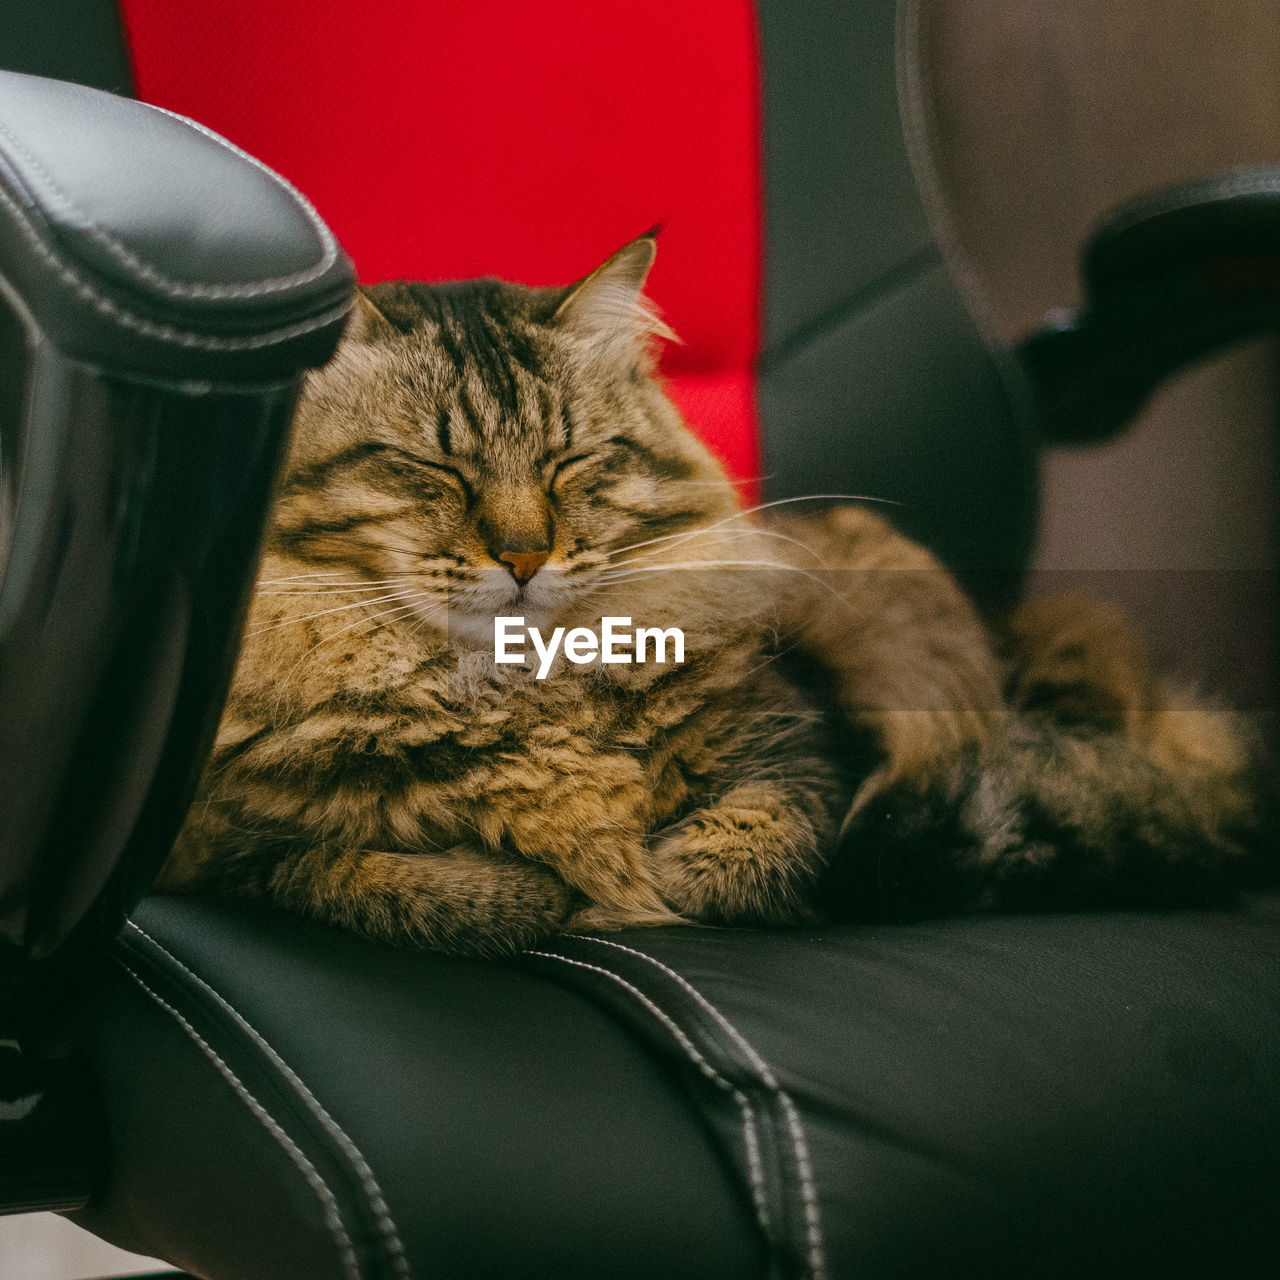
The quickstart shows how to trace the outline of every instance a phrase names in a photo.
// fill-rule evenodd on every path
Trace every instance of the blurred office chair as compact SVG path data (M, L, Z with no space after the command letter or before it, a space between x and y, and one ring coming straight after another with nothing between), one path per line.
M1017 593L1033 552L1039 450L1046 441L1118 430L1170 373L1222 344L1276 327L1280 217L1269 173L1163 193L1099 230L1086 255L1086 290L1074 315L1022 343L1000 341L959 266L935 166L918 9L911 3L607 5L247 3L66 0L39 13L8 11L10 66L136 95L227 134L252 160L173 116L64 82L0 75L0 447L0 723L2 727L0 1205L63 1208L105 1238L215 1280L411 1277L1271 1275L1280 1261L1273 1210L1280 1165L1280 901L1264 895L1235 912L1061 916L771 932L692 929L557 939L506 966L392 951L263 909L145 896L217 721L278 451L301 372L333 350L356 268L363 280L492 274L563 284L659 218L667 222L652 290L684 343L666 356L673 396L737 475L772 498L816 492L876 493L994 609ZM322 220L257 161L281 171L314 202Z

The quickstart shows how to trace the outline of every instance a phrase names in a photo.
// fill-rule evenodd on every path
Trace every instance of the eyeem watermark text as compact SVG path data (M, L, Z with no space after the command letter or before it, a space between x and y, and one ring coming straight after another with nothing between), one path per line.
M683 630L675 627L665 629L640 627L632 631L631 617L603 616L599 634L586 627L572 628L556 627L548 638L544 638L537 627L526 627L524 616L494 618L494 662L505 664L519 664L525 661L525 640L531 644L538 658L537 679L545 679L562 645L565 657L574 664L585 665L597 661L608 664L644 663L650 660L666 664L670 643L673 663L683 663L685 659ZM652 660L647 656L651 645L653 654Z

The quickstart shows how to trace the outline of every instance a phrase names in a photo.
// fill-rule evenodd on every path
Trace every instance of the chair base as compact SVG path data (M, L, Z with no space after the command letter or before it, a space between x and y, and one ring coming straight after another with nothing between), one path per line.
M16 1039L0 1038L0 1213L80 1209L101 1185L106 1165L107 1146L105 1125L96 1086L88 1069L79 1059L34 1060L22 1051Z

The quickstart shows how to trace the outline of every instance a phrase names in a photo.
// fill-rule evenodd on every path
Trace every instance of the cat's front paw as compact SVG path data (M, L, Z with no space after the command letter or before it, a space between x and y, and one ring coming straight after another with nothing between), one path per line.
M818 850L818 839L809 817L779 789L767 784L746 784L727 793L720 801L689 816L657 842L652 851L653 870L663 897L676 911L694 920L722 924L775 924L799 922L811 917L807 891Z

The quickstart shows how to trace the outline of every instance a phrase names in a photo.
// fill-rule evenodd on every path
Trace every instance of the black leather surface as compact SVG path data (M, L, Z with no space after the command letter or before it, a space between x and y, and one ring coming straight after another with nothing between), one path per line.
M682 1070L642 1046L608 1014L543 977L484 964L391 950L265 911L153 899L135 917L151 938L127 928L118 953L132 973L115 967L90 997L84 1023L87 1048L104 1087L113 1144L112 1180L100 1201L78 1220L119 1244L171 1260L210 1280L371 1280L404 1276L562 1280L592 1277L748 1280L764 1274L764 1251L752 1228L750 1206L686 1097Z
M114 1183L81 1221L119 1243L166 1256L211 1280L401 1277L746 1276L762 1274L765 1239L775 1277L1265 1277L1280 1270L1280 1043L1280 899L1262 900L1243 913L1011 918L802 933L675 929L552 941L511 969L387 950L264 911L152 898L128 930L86 1017L86 1044L104 1082L115 1142ZM344 1233L356 1261L342 1264Z
M779 1176L792 1200L783 1235L799 1276L900 1277L1260 1277L1280 1274L1280 1042L1280 899L1241 914L1008 918L790 935L671 930L600 940L562 940L534 963L608 1006L695 1073L686 1048L625 983L635 987L752 1098L762 1118L785 1130L789 1100L800 1126L774 1143L789 1159ZM722 1093L705 1088L697 1094L750 1182L741 1119Z
M989 605L1005 604L1028 561L1033 541L1037 482L1036 437L1020 373L1002 353L988 346L955 286L931 193L916 185L933 181L914 21L917 0L871 0L853 5L842 0L760 0L759 13L763 55L765 244L764 343L758 384L767 499L840 492L889 500L880 512L967 575L967 584Z
M764 367L759 390L760 411L770 436L771 490L780 495L844 492L871 497L873 509L938 554L986 604L1006 600L1018 587L1038 515L1029 443L1013 428L1014 414L1004 385L938 261L913 279L857 309L782 362Z
M353 282L352 266L308 204L278 176L199 125L146 105L61 81L0 72L0 268L42 329L64 353L114 370L190 379L257 381L292 378L300 367L326 360L346 316Z
M789 342L932 247L933 239L917 189L903 137L896 56L896 0L809 0L801 6L790 0L759 0L758 9L762 46L766 267L765 351L771 351Z
M235 657L268 501L294 406L294 386L182 389L110 376L59 355L43 342L25 354L9 312L0 301L0 397L15 414L2 420L4 461L21 460L0 479L16 515L7 555L0 556L0 1026L6 1025L20 1003L41 1021L56 1008L61 987L75 985L77 968L117 932L127 911L149 885L181 822L215 730Z

